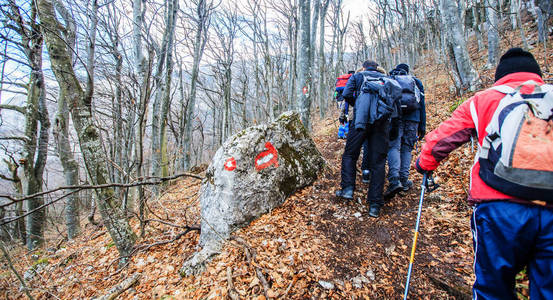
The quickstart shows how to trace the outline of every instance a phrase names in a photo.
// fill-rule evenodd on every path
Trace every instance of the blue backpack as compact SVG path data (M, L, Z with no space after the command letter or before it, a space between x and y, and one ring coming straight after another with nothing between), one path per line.
M421 97L421 93L417 86L414 77L411 75L403 74L401 75L392 75L391 78L397 81L402 88L401 109L403 113L409 113L419 109L420 105Z
M338 131L338 138L343 139L345 139L347 136L349 129L348 123L347 122L345 123L340 125Z

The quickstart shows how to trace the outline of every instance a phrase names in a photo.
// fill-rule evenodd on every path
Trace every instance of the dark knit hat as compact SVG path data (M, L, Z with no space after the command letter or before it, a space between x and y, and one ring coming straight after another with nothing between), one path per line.
M378 66L378 64L374 61L370 60L366 60L363 64L363 68L366 69L371 68L375 68L375 70Z
M396 69L400 69L406 71L404 72L409 73L409 65L405 63L400 63L402 64L398 64L396 67Z
M495 81L499 80L503 77L509 74L519 72L528 72L537 74L542 78L542 73L538 64L534 57L531 53L524 50L520 48L511 48L501 57L495 73Z

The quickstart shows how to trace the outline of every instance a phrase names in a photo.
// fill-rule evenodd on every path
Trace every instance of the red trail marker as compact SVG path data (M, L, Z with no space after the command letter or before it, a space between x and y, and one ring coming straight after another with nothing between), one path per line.
M255 161L255 167L257 171L259 171L273 165L278 168L278 154L276 149L270 142L266 142L264 147L268 150L262 152L258 155L256 156Z
M232 171L236 169L237 163L236 165L236 160L232 157L231 157L226 160L224 165L224 169L228 171Z

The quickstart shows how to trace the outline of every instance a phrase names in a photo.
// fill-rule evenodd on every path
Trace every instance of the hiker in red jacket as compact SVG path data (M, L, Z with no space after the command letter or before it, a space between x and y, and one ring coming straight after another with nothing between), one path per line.
M540 68L532 54L519 48L514 48L507 51L501 58L495 73L495 83L492 88L479 92L459 106L448 120L426 136L426 142L416 163L417 172L424 173L433 171L448 154L469 140L473 136L477 136L479 149L471 173L471 181L468 202L473 208L471 223L473 237L475 282L473 286L473 299L517 299L515 291L515 277L526 265L530 280L530 299L553 299L553 86L544 84Z

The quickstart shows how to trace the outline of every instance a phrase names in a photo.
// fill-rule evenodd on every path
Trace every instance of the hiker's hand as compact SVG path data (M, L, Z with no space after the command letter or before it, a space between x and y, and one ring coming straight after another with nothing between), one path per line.
M424 175L425 173L428 177L432 172L433 171L430 171L422 169L419 163L420 158L419 157L416 161L415 167L417 172Z

